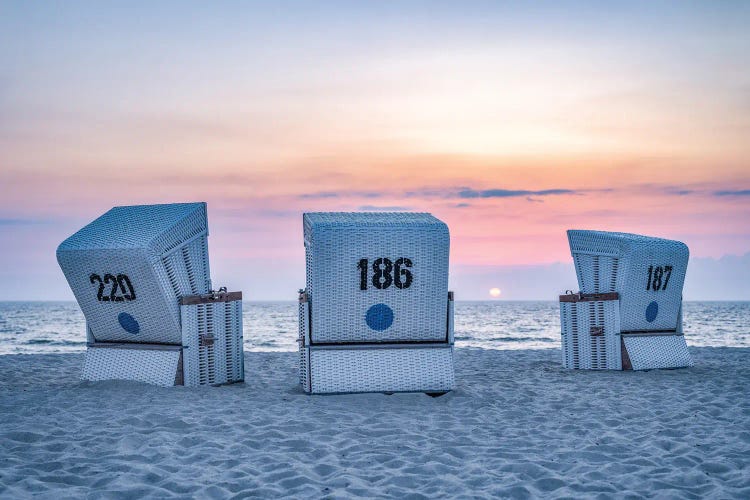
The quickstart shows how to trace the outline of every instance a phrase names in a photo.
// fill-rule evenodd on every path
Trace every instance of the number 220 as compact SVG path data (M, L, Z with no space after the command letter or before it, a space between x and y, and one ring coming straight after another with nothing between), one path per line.
M109 273L105 274L103 280L100 275L93 273L89 279L91 284L98 283L97 300L105 302L113 302L132 301L136 299L135 290L128 276L124 274L119 274L115 276ZM110 293L105 295L105 285L111 285ZM122 294L118 295L118 287Z

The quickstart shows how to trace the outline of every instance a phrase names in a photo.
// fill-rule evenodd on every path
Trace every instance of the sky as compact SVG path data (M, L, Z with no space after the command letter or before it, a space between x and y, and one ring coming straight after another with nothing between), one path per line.
M0 10L0 300L73 299L54 257L58 243L114 205L187 201L208 201L213 284L243 290L250 300L290 300L304 283L303 211L429 211L448 224L451 234L451 284L460 299L489 299L489 288L501 289L500 300L550 299L577 286L564 230L574 228L635 232L685 241L692 252L685 292L686 299L750 299L750 24L749 2L24 2L3 1Z

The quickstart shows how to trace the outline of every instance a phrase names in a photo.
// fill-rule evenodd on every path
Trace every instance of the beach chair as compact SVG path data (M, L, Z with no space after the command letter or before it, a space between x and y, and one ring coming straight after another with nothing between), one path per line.
M560 296L562 337L562 359L564 367L575 369L641 370L692 366L692 360L682 330L682 293L689 253L687 246L681 242L632 234L583 230L568 230L568 237L578 279L579 292Z
M447 392L454 387L453 343L453 296L448 291L449 234L447 225L431 215L424 213L305 213L303 219L306 260L306 288L299 293L299 373L301 386L306 393L397 392L425 392L435 395Z
M182 385L215 385L243 381L244 375L242 314L242 292L212 291L210 278L207 239L207 208L205 202L115 207L68 238L57 248L57 259L85 317L87 325L87 348L82 375L83 380L123 379L140 381L163 386Z

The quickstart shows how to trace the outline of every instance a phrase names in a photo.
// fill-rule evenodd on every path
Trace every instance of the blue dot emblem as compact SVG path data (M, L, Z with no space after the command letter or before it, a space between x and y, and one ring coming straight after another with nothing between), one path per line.
M134 334L138 334L140 330L140 326L136 319L128 313L123 312L118 315L118 321L122 328L129 333Z
M646 319L649 323L653 322L656 318L658 314L658 306L657 302L653 301L647 306L645 314Z
M392 325L394 318L394 313L390 307L382 303L371 306L366 313L366 323L372 330L381 331L388 329Z

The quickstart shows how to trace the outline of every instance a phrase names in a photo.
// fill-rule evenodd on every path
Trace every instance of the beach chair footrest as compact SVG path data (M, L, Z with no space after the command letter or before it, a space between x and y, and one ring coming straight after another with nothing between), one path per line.
M680 368L694 366L684 336L679 334L671 335L632 335L622 334L623 357L629 359L630 367L623 367L638 370Z
M89 381L118 380L126 380L142 382L160 386L182 385L183 381L182 368L182 346L150 344L118 344L100 343L91 345L87 348L81 379Z
M301 354L305 359L304 367L308 370L302 387L306 392L318 394L369 392L424 392L431 393L446 392L453 389L455 382L453 359L453 347L448 344L437 347L413 346L358 348L337 348L333 349L315 348L305 348Z

